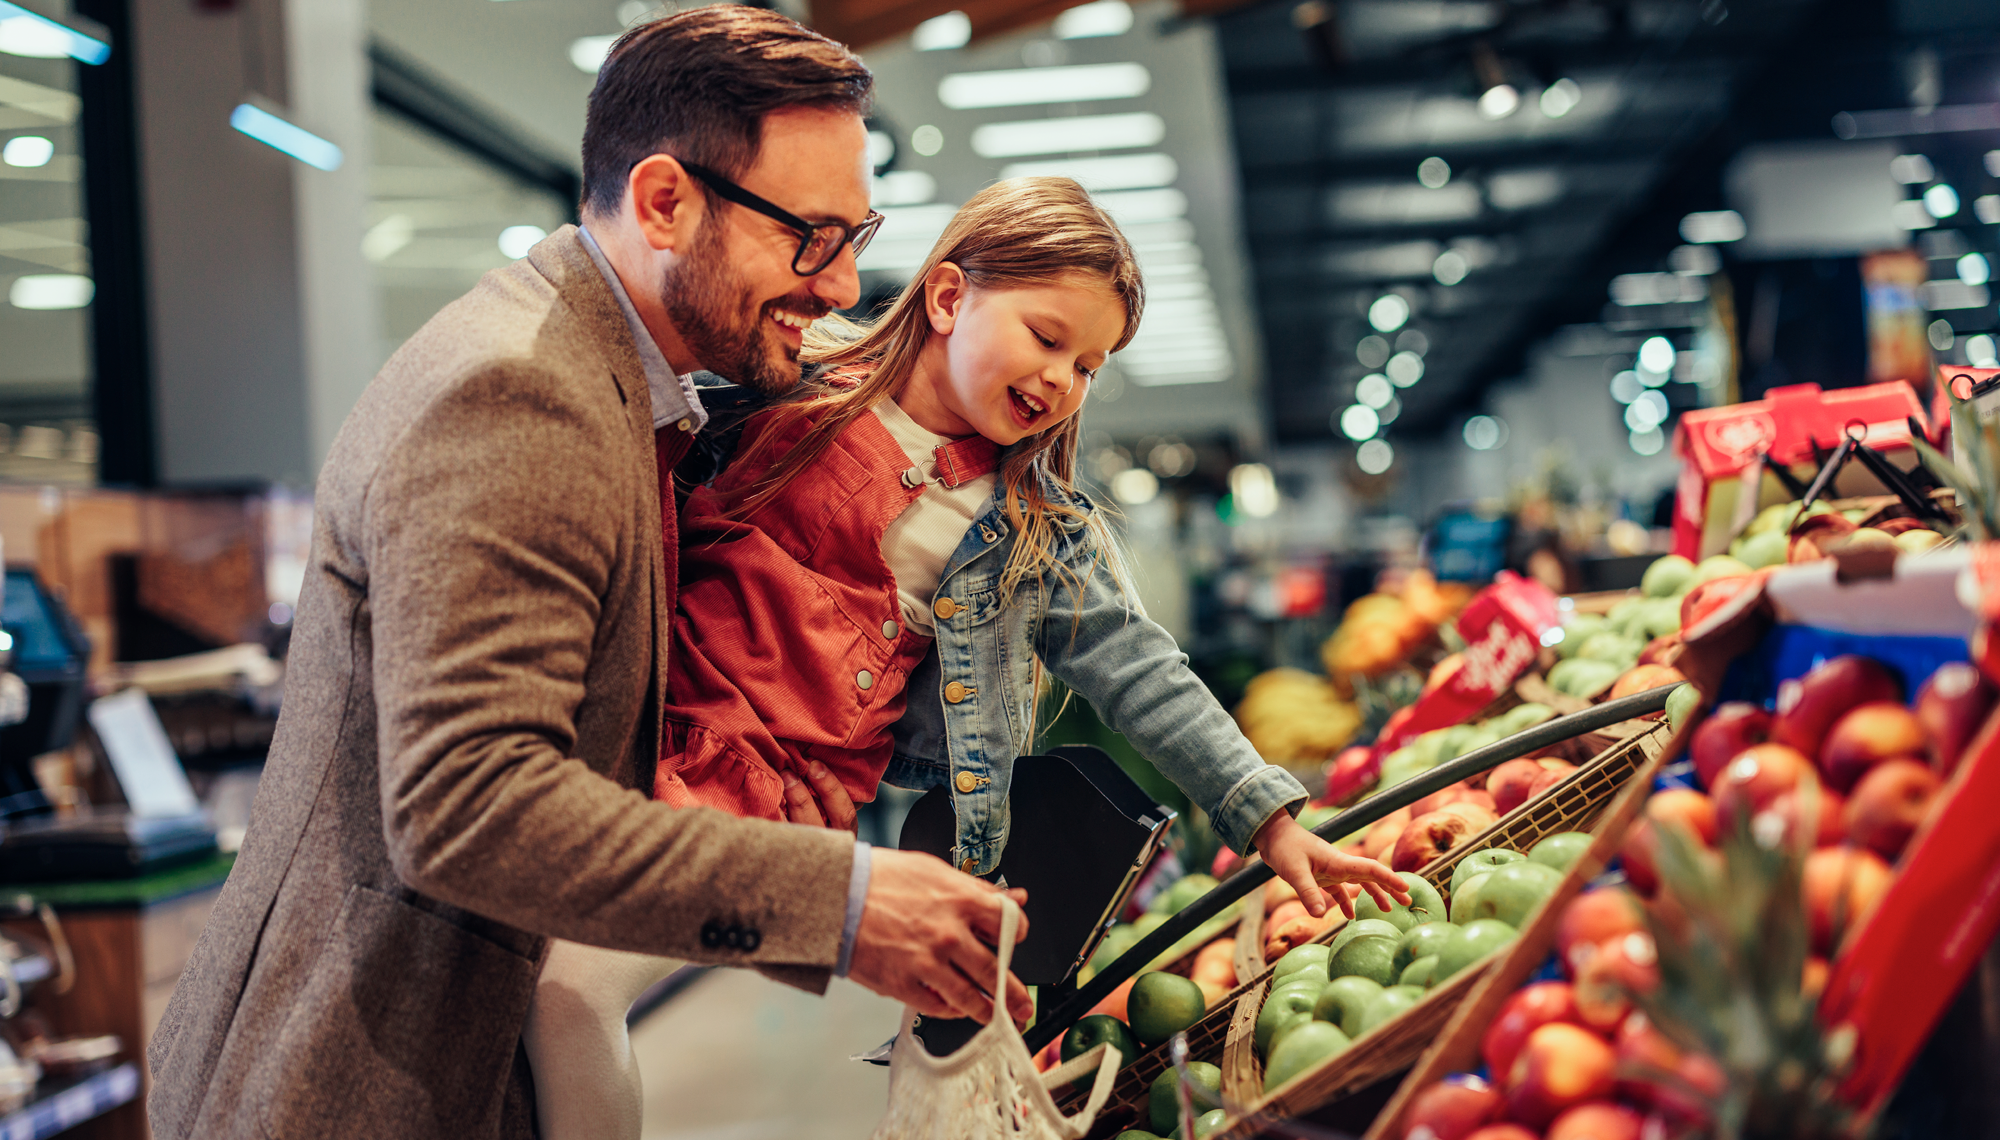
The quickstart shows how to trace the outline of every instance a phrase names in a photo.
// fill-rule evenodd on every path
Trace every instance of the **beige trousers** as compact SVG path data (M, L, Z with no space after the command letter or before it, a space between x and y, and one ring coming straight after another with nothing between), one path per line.
M554 940L547 955L523 1034L534 1078L538 1130L541 1140L638 1140L641 1132L642 1088L625 1021L630 1006L646 989L683 963L677 960Z

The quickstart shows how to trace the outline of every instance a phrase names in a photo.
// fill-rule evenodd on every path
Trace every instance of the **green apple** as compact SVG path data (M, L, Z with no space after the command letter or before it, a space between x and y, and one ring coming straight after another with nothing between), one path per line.
M1369 936L1352 939L1331 959L1328 972L1336 979L1356 975L1366 977L1381 985L1395 984L1400 971L1394 968L1395 955L1401 934L1395 937Z
M1268 1057L1270 1041L1280 1026L1290 1020L1311 1019L1322 986L1293 984L1277 987L1267 996L1260 1010L1253 1034L1253 1041L1259 1052Z
M1688 589L1719 578L1736 576L1751 573L1753 569L1740 560L1725 554L1717 554L1704 559L1696 565L1693 576L1687 585Z
M1355 899L1355 921L1366 920L1387 921L1402 931L1444 917L1445 911L1442 899L1432 885L1421 876L1413 872L1402 872L1397 875L1412 898L1408 906L1395 903L1388 912L1384 912L1371 894L1364 891Z
M1668 696L1665 707L1666 716L1672 729L1678 731L1700 703L1700 692L1694 685L1683 683L1675 688Z
M1302 810L1296 818L1299 825L1308 830L1312 830L1340 814L1341 809L1332 805L1310 806Z
M1418 1003L1425 995L1425 987L1413 984L1396 984L1386 988L1364 1007L1360 1027L1360 1034L1366 1034Z
M1323 971L1330 957L1330 948L1323 944L1309 944L1295 947L1274 963L1272 979L1274 985L1281 983L1294 973L1308 966L1319 966Z
M1138 941L1140 934L1135 926L1130 924L1121 924L1113 927L1106 933L1091 958L1089 964L1093 971L1101 971Z
M1682 556L1670 554L1652 562L1644 572L1640 586L1642 594L1651 598L1668 598L1681 592L1696 571L1695 563Z
M1149 912L1173 915L1215 888L1218 884L1216 879L1204 873L1194 873L1186 876L1174 883L1154 898L1147 908Z
M1378 777L1377 790L1387 789L1410 779L1435 766L1436 760L1426 760L1412 744L1392 752L1383 760Z
M1504 737L1512 736L1552 719L1557 715L1553 707L1529 701L1503 713L1494 719Z
M1453 918L1461 923L1482 919L1496 919L1518 930L1564 879L1563 872L1541 862L1524 861L1503 866L1488 874L1475 892L1466 919Z
M1549 672L1547 680L1551 688L1570 696L1588 699L1611 687L1636 658L1639 648L1633 648L1630 657L1616 661L1594 660L1579 656L1559 662Z
M1134 1129L1121 1132L1115 1136L1113 1140L1164 1140L1153 1132Z
M1175 1127L1179 1112L1178 1092L1180 1085L1180 1070L1169 1065L1152 1083L1149 1089L1148 1107L1151 1126L1155 1133L1171 1131ZM1220 1070L1216 1065L1204 1062L1189 1062L1186 1067L1191 1086L1191 1102L1198 1113L1220 1103Z
M1324 1060L1343 1052L1351 1042L1350 1036L1337 1027L1327 1022L1316 1020L1310 1024L1301 1026L1287 1036L1267 1064L1264 1088L1267 1093L1276 1089Z
M1390 922L1380 919L1359 919L1347 923L1335 936L1329 945L1331 960L1347 943L1358 937L1377 936L1399 939L1403 932Z
M1593 635L1606 629L1608 624L1603 616L1594 614L1572 614L1564 625L1564 637L1556 646L1558 656L1564 659L1575 657L1583 643Z
M1526 856L1519 852L1504 848L1489 848L1469 853L1454 866L1449 889L1454 897L1459 893L1463 884L1474 876L1487 873L1503 865L1524 860Z
M1550 834L1535 844L1528 853L1528 861L1543 864L1565 872L1582 856L1592 843L1592 838L1588 833L1571 831Z
M1579 649L1578 659L1623 665L1636 660L1645 645L1635 636L1629 636L1608 630L1594 635ZM1641 609L1634 612L1633 626L1642 628L1645 611Z
M1768 531L1760 534L1750 534L1732 544L1730 553L1743 563L1755 569L1784 564L1787 558L1789 547L1789 535L1783 531Z
M1490 876L1490 872L1472 875L1457 889L1453 892L1449 917L1451 922L1458 925L1471 921L1473 908L1479 891Z
M1063 1061L1072 1060L1101 1044L1110 1043L1121 1055L1120 1068L1130 1064L1139 1054L1138 1044L1126 1024L1110 1014L1093 1014L1081 1019L1071 1027L1062 1040L1060 1055Z
M1352 1037L1357 1033L1361 1014L1367 1003L1385 988L1370 978L1355 975L1337 979L1322 990L1313 1008L1313 1018L1339 1025Z
M1440 983L1512 941L1517 935L1516 929L1495 919L1479 919L1464 925L1441 947L1433 984Z
M1213 1109L1199 1115L1194 1122L1194 1136L1192 1140L1200 1140L1220 1130L1227 1119L1227 1112L1222 1109ZM1190 1140L1177 1128L1167 1140Z
M1437 955L1433 954L1411 962L1402 972L1399 978L1399 985L1412 985L1428 988L1434 984L1438 959Z
M1443 943L1458 927L1449 921L1440 921L1419 926L1406 933L1398 943L1394 965L1400 972L1418 959L1435 955Z

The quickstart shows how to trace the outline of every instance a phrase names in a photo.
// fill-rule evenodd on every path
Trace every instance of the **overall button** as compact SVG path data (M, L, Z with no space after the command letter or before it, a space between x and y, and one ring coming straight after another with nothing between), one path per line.
M939 619L948 620L958 612L959 606L954 600L948 597L940 597L934 602L933 612Z
M925 480L922 471L916 467L911 467L903 472L901 478L903 483L906 487L915 488L923 484Z
M874 682L873 674L866 670L862 670L856 674L856 682L859 688L866 690L871 689Z
M977 788L979 782L977 777L969 771L960 771L955 778L955 787L961 793L969 794Z
M962 702L965 698L976 691L960 682L954 681L947 684L944 690L945 699L950 703L955 704Z
M894 620L884 622L882 628L883 636L888 639L895 639L899 634L900 628Z

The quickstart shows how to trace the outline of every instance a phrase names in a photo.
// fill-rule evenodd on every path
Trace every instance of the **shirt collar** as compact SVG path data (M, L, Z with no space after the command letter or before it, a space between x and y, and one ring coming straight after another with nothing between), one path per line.
M610 288L627 323L650 390L655 428L691 420L687 430L698 430L707 424L708 417L690 374L676 374L639 316L622 282L588 229L579 224L578 230L583 246Z

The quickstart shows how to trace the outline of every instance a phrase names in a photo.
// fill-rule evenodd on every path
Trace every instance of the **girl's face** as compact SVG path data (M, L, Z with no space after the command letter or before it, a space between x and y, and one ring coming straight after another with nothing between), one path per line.
M1104 282L1079 274L1034 287L990 290L970 289L959 267L945 262L925 281L927 313L935 334L902 402L915 420L940 434L961 436L976 433L1004 446L1061 424L1081 408L1091 379L1125 330L1125 308Z

